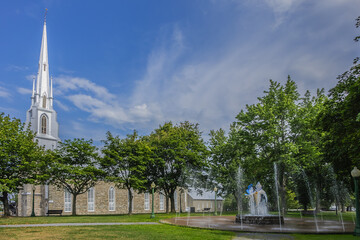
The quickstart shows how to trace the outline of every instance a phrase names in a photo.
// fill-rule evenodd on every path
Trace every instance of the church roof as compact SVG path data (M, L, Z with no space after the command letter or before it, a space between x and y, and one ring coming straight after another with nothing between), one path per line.
M212 191L205 189L199 189L189 188L188 191L188 193L192 199L197 200L215 200L215 195L214 191ZM218 196L217 196L216 200L225 200L222 197Z

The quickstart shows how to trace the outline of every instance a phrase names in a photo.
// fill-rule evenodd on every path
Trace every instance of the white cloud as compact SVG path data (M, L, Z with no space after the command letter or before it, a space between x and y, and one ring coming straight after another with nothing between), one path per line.
M0 97L5 98L7 98L11 96L11 95L8 90L0 86Z
M54 100L54 101L56 105L57 106L61 108L62 110L66 111L66 112L70 110L68 106L64 104L60 101L58 100Z
M27 94L32 94L32 89L22 88L23 87L18 87L17 90L20 94L29 95Z
M57 91L54 93L60 95L69 91L82 90L89 91L87 92L93 93L98 97L100 97L106 99L113 99L116 97L108 91L105 87L100 86L89 80L84 78L74 77L62 75L54 79L54 84L57 86L53 88Z
M36 75L34 74L30 74L32 75L27 75L25 78L30 81L34 81L32 80L36 79Z
M22 66L14 65L11 64L7 66L6 69L8 71L15 71L15 72L28 70L30 68L26 66Z

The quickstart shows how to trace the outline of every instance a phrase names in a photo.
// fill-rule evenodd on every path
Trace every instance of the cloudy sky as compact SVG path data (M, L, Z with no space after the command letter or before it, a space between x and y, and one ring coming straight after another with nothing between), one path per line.
M55 108L60 126L60 138L65 139L77 137L91 138L97 141L103 139L107 130L122 136L136 129L142 134L147 134L166 121L180 122L186 120L200 124L200 128L206 136L211 129L228 128L238 112L247 104L255 103L268 87L270 79L284 83L289 75L295 80L302 95L307 89L313 92L318 88L328 90L336 84L336 77L351 66L353 58L359 55L359 45L352 40L360 32L354 27L355 19L359 14L360 0L185 0L173 1L165 0L79 1L64 0L42 1L13 0L0 3L0 111L25 121L26 112L30 106L32 76L37 73L45 8L48 8L47 25L50 73L54 79Z

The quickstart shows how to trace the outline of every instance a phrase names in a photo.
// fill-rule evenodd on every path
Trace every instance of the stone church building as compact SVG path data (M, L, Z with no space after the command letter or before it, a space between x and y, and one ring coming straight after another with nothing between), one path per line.
M33 82L33 87L31 99L31 106L27 113L26 122L36 134L35 138L41 146L51 150L56 149L60 140L59 135L59 126L57 120L57 114L53 107L53 82L49 73L48 50L47 42L46 21L44 23L37 77ZM62 215L70 215L72 211L72 197L70 193L63 189L58 189L52 185L37 185L25 184L18 194L18 207L17 212L18 216L30 216L34 207L35 216L45 216L48 210L62 210ZM116 188L114 183L109 183L99 182L95 187L91 188L88 192L77 197L77 214L81 215L98 214L127 214L129 203L127 190ZM133 204L133 213L151 213L151 195L149 192L140 194L134 193ZM187 204L187 193L178 191L175 194L175 207L176 211L185 211ZM162 193L155 193L154 208L156 213L165 212L166 208L165 197Z

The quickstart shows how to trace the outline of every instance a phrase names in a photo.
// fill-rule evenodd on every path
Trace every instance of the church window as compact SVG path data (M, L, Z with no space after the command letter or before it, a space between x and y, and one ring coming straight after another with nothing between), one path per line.
M179 208L178 207L177 194L176 190L174 193L174 201L175 209Z
M109 211L115 211L115 192L114 187L110 187L109 190Z
M41 120L41 132L42 134L46 134L47 132L47 117L44 115L42 115Z
M71 203L71 194L66 188L65 190L64 205L64 212L71 212L72 209L70 208L72 208Z
M161 193L159 195L159 201L160 199L159 204L159 210L164 210L164 195L165 194Z
M46 108L46 96L44 94L43 99L43 108Z
M49 185L45 185L45 199L48 199L49 197Z
M149 193L148 192L144 194L144 210L149 210L150 208L150 202Z
M44 68L44 71L46 71L46 64L43 64Z
M88 211L94 211L94 189L93 187L89 189L88 192Z

